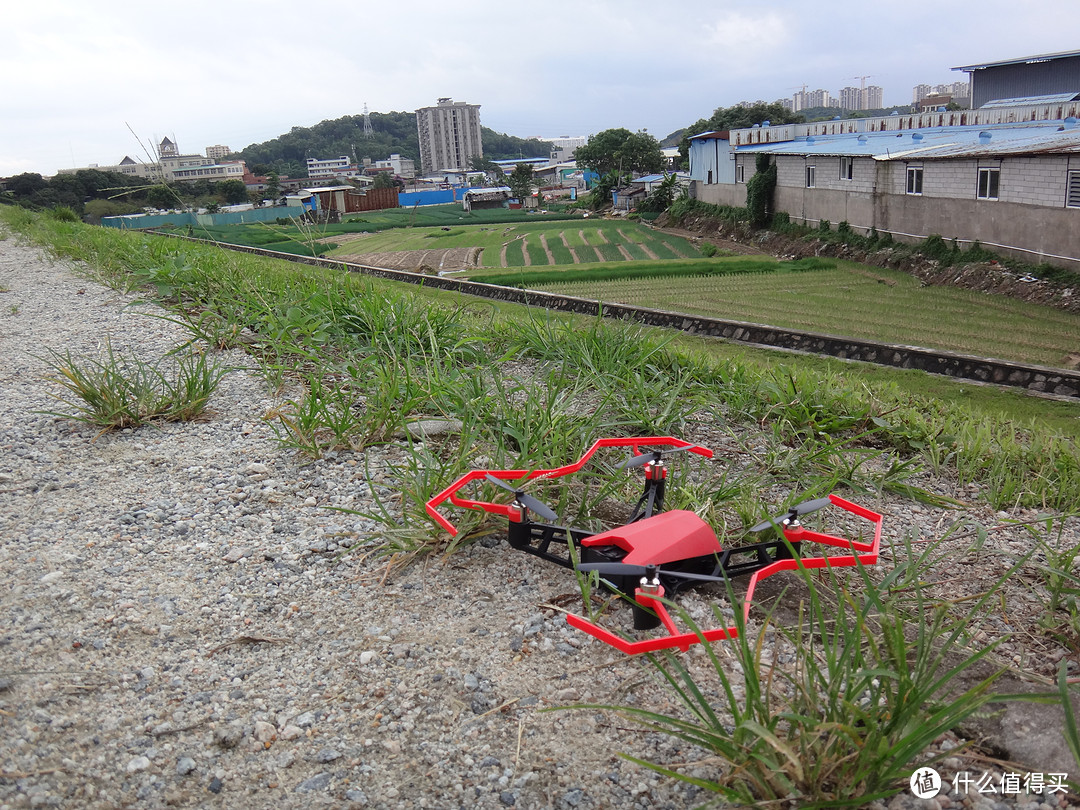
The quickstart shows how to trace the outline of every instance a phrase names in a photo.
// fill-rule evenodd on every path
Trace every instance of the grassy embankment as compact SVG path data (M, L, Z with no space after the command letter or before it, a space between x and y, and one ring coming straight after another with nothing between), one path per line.
M834 490L867 496L887 491L941 504L951 503L932 490L934 473L956 478L993 507L1033 506L1047 512L1031 536L1044 561L1024 569L1026 588L1044 603L1042 631L1058 639L1080 631L1069 588L1075 589L1077 551L1060 545L1054 513L1080 511L1077 404L1034 400L992 389L934 381L948 396L929 394L924 376L732 347L594 319L562 317L409 288L151 236L106 230L5 209L0 214L9 227L59 257L86 262L86 272L110 285L156 297L193 336L211 346L245 346L268 381L301 380L307 392L266 415L285 446L315 457L329 449L361 451L421 416L451 416L462 422L458 435L415 447L406 463L390 471L398 494L379 503L383 530L364 547L415 554L453 549L422 511L424 502L483 455L489 467L549 466L575 458L597 436L654 434L723 437L723 461L689 471L670 492L670 507L698 509L720 532L761 517L763 493L788 492L791 501ZM954 604L923 594L935 569L980 552L986 531L949 546L894 542L885 582L872 581L864 570L846 578L807 578L808 611L782 628L765 623L731 648L743 674L738 685L712 650L717 683L702 688L675 658L659 663L691 712L690 721L640 713L639 718L735 765L688 778L739 803L793 796L835 807L839 798L886 796L903 789L915 758L934 738L984 706L991 696L989 680L956 695L953 679L992 650L993 643L965 652L1001 585L1030 559L1004 562L1005 575L975 601ZM598 493L551 487L538 493L573 523L590 520L600 497L626 494L633 484L604 476L610 483ZM795 652L792 667L780 668L762 658L775 643ZM480 530L482 520L472 513L460 525ZM1068 700L1064 668L1059 689Z

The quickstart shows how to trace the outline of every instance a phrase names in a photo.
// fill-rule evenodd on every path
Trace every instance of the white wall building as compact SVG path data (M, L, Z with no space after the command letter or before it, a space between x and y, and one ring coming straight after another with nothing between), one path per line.
M308 177L312 179L327 180L337 177L351 177L359 175L358 167L350 161L349 156L341 156L336 158L326 159L307 158L306 162Z

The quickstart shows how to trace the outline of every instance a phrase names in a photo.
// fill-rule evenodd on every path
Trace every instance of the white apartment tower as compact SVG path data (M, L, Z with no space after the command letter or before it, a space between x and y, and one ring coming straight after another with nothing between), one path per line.
M436 106L417 109L416 114L422 169L426 174L442 170L466 170L471 168L472 158L483 156L479 115L480 106L463 102L455 102L450 98L439 98Z

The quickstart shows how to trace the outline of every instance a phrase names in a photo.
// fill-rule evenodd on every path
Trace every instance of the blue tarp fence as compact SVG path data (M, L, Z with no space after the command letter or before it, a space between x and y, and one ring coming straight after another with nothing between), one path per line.
M262 222L272 222L279 218L297 218L303 216L305 209L301 206L278 206L235 212L223 212L215 214L195 214L188 212L177 212L164 214L119 216L102 218L102 226L126 229L144 229L161 227L167 224L177 226L198 225L205 226L226 225Z

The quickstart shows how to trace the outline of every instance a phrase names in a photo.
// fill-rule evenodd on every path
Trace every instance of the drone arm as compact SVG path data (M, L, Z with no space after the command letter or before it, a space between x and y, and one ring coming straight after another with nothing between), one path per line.
M567 614L567 622L572 626L615 648L628 655L634 655L668 649L677 648L685 652L693 645L702 641L708 642L736 638L738 634L737 627L719 628L698 633L676 633L669 629L670 635L636 641L629 641L575 614Z
M458 531L455 525L437 511L437 507L448 501L456 506L484 511L493 514L508 517L518 512L512 506L460 497L457 493L472 482L485 479L488 473L498 478L512 481L524 478L531 480L537 478L555 478L579 472L599 449L607 447L629 447L635 452L639 452L641 446L669 446L677 448L685 448L690 452L709 458L714 457L711 450L680 439L669 437L622 438L599 438L576 462L553 469L527 470L473 470L465 474L428 501L425 506L427 514L440 526L452 535L456 535Z

